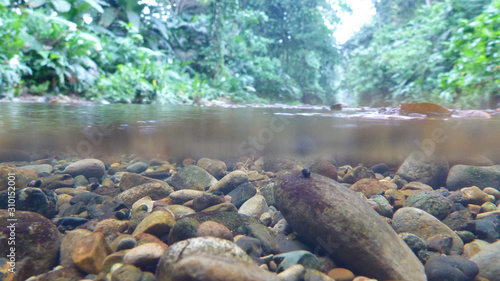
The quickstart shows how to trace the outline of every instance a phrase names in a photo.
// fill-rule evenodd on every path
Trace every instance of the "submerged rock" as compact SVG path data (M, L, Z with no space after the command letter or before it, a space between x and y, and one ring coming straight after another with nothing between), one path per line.
M145 270L152 267L155 268L155 267L164 251L167 246L165 244L155 243L145 243L133 248L124 255L123 260L123 264L130 264Z
M477 238L484 240L491 243L495 242L500 236L500 211L493 211L495 212L484 213L478 215L475 221L475 227L474 232Z
M184 280L199 280L197 279L177 279L175 274L178 271L174 268L175 264L190 256L197 255L207 255L231 258L252 264L253 262L249 256L239 247L234 243L223 239L212 237L197 237L175 243L168 248L163 254L160 259L156 273L157 281ZM222 263L218 268L223 267L224 263ZM213 279L216 280L224 280L222 279Z
M73 260L72 255L73 248L76 242L82 238L93 233L92 231L84 229L76 229L71 231L67 231L62 241L60 251L60 264L65 267L72 267L76 265Z
M207 221L212 221L220 223L229 228L234 235L247 234L247 225L254 223L258 221L245 215L240 214L236 212L223 212L215 211L213 212L201 212L194 214L185 216L189 218L194 218L201 223Z
M21 189L27 187L28 183L37 177L36 173L30 170L23 170L13 167L4 166L0 166L0 191L7 190L9 186L13 186L12 182L17 189Z
M66 187L71 188L80 186L81 184L76 185L76 180L71 175L67 174L56 174L45 177L39 179L41 180L40 188L50 189L52 190ZM82 177L86 180L85 176L81 175L76 177ZM85 185L88 185L88 180L87 182Z
M24 170L30 170L38 174L49 173L51 173L53 169L53 167L49 164L40 164L36 165L28 165L20 167L19 169Z
M392 225L395 231L399 233L406 232L414 234L423 239L427 239L436 235L450 235L453 239L451 250L450 249L451 254L461 254L463 251L463 242L458 235L447 226L436 218L423 210L411 207L405 207L398 210L393 216Z
M444 219L450 214L454 211L453 202L436 191L422 191L414 194L407 198L404 204L404 207L414 207L425 211L440 220Z
M477 254L473 256L470 260L476 263L479 267L480 272L479 276L487 279L490 281L500 281L500 241L497 241L486 248Z
M16 193L16 198L17 204L15 207L19 210L35 212L40 214L50 219L54 217L58 213L57 206L57 195L53 191L37 188L28 187L20 190ZM7 209L8 205L8 197L9 193L6 191L2 191L0 194L0 208Z
M294 265L299 264L303 265L305 268L309 268L318 270L321 268L321 264L317 257L311 253L303 250L293 251L273 256L273 261L279 265L277 271L278 273L283 271Z
M51 281L55 280L59 281L80 280L84 278L85 274L81 271L79 270L75 267L65 267L61 268L57 267L55 269L43 274L37 275L35 280L31 278L25 280L35 281ZM26 279L17 279L20 280L24 280Z
M149 196L151 199L156 200L162 199L168 197L173 191L172 187L165 183L155 182L151 182L153 183L148 183L134 187L124 191L117 195L117 198L123 201L126 205L130 207L137 201L145 196Z
M232 203L238 208L246 201L254 196L257 192L257 191L253 185L249 183L245 183L240 185L228 194L231 198L231 203ZM265 195L262 196L266 197Z
M59 250L62 240L62 236L52 222L46 218L36 213L27 211L15 211L15 217L17 221L14 229L10 226L14 223L7 220L11 217L7 210L0 210L0 252L6 255L10 254L10 247L7 242L8 236L9 238L12 229L15 233L15 259L19 261L25 257L29 257L33 259L35 265L31 273L38 274L48 271L57 264L59 255Z
M331 163L327 161L321 160L316 162L310 167L311 172L317 173L323 176L328 177L334 180L337 180L338 178L337 170L335 166Z
M213 185L209 188L208 192L214 192L219 191L225 194L227 194L233 190L238 186L247 182L248 182L248 176L245 172L238 170L237 170L230 173L225 176L219 181Z
M359 180L352 185L351 184L350 189L356 192L361 192L368 198L372 197L373 196L383 194L388 188L382 184L377 180L372 178L364 178Z
M162 210L158 210L151 213L141 221L134 231L132 235L135 236L141 233L149 233L159 237L163 235L167 235L172 228L174 227L175 223L175 219L171 212L166 211Z
M172 280L214 281L218 281L222 280L229 281L278 281L277 275L259 267L257 265L243 261L230 257L223 257L207 255L194 255L185 258L176 263L173 268ZM158 278L159 281L170 280Z
M148 183L161 183L162 181L144 176L138 174L132 173L126 173L121 177L119 185L120 189L124 191L134 187Z
M353 184L358 181L362 179L370 178L374 179L376 177L375 176L374 172L367 168L361 165L347 171L343 178L343 181L347 183Z
M211 221L207 221L202 223L201 223L197 229L197 235L198 237L202 237L206 236L215 237L231 241L233 241L233 235L229 229L225 226L219 223Z
M484 111L480 110L455 110L453 114L453 115L466 119L490 119L492 118L490 114Z
M202 158L198 160L197 165L202 168L204 169L213 176L218 179L220 179L225 176L227 172L227 168L226 164L222 161L221 160L205 158Z
M482 166L454 165L450 170L446 182L446 188L451 191L458 190L464 187L476 186L482 189L487 187L491 187L499 189L500 185L500 165L486 167Z
M64 172L70 174L74 177L78 175L83 175L88 178L94 177L101 178L105 173L105 166L103 162L97 159L84 159L73 163L66 167Z
M214 185L218 180L210 174L205 170L196 165L191 165L186 167L185 167L178 172L171 176L167 181L171 185L177 190L184 189L193 189L193 187L205 188Z
M259 219L261 215L269 209L265 199L262 195L255 195L243 204L242 205L238 211L238 213L246 215L254 218Z
M112 251L108 244L105 241L103 233L99 232L95 232L78 239L75 243L72 250L72 258L74 262L76 267L84 272L92 274L98 274L102 268L103 261Z
M140 173L145 171L149 166L144 162L140 161L129 165L130 166L127 166L126 170L131 173Z
M445 280L464 281L472 281L477 275L479 271L477 264L464 258L456 256L434 256L429 259L425 266L425 270L428 280L429 281L441 281Z
M223 198L220 196L212 194L206 193L198 197L193 199L193 201L192 208L196 211L201 211L212 206L220 204L224 202Z
M410 154L399 168L396 174L400 176L403 179L409 182L416 181L429 185L436 189L444 185L449 168L449 164L445 157L434 154L426 155L424 151L417 150Z
M359 273L384 280L391 279L414 281L426 279L423 266L407 245L385 221L364 201L355 193L332 180L313 173L310 178L304 178L300 171L279 174L279 179L275 187L275 197L277 205L287 220L298 234L310 243L322 246L334 258L342 262Z

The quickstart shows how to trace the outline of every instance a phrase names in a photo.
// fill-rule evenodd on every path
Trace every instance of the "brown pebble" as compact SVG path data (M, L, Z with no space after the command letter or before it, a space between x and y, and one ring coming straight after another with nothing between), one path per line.
M191 208L193 207L194 200L190 200L186 202L183 204L183 206Z
M335 268L331 270L330 270L327 275L331 278L337 281L351 281L353 280L355 276L352 271L349 270L344 268Z
M207 221L200 224L197 230L197 236L199 237L208 236L220 238L225 239L231 241L233 241L233 236L230 230L225 226L219 223L212 221Z
M187 158L182 161L182 165L185 167L187 166L194 165L196 164L196 160L195 160L191 158Z
M272 259L269 263L269 270L272 272L276 272L277 270L277 265Z
M467 208L472 212L475 213L480 213L481 206L472 204L468 204Z
M87 273L93 274L97 274L101 271L104 259L113 252L105 241L103 233L99 232L95 232L81 238L77 241L73 247L72 258L77 268Z

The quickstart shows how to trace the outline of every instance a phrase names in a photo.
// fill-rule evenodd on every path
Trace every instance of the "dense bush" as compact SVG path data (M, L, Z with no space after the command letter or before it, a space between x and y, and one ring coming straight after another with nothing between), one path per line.
M343 87L353 103L376 106L395 105L401 102L422 101L430 101L462 107L496 107L498 100L498 65L499 35L498 29L500 17L498 8L500 1L496 0L491 4L487 1L456 1L446 0L428 5L422 3L406 11L399 5L400 10L377 11L378 16L344 45L345 59ZM392 7L388 2L396 3L397 0L380 1L385 4L378 7Z
M10 98L26 93L38 95L49 94L75 94L90 99L129 103L199 103L213 99L222 99L240 103L251 102L299 102L315 104L335 103L339 100L361 105L382 106L414 101L431 101L450 106L471 107L496 107L500 99L499 88L500 0L386 0L374 1L376 16L344 45L337 47L330 28L339 22L338 7L345 8L345 1L247 0L160 0L155 5L131 0L34 0L29 2L0 2L0 37L3 43L0 47L0 97Z
M452 37L450 49L455 52L457 57L454 67L450 72L443 76L442 86L445 90L442 97L452 100L458 104L464 106L498 107L500 99L500 59L499 55L500 49L500 1L496 0L492 5L488 6L485 12L478 16L472 21L464 20L460 21L459 27Z
M35 0L26 5L22 2L0 5L1 18L0 35L8 45L0 47L0 57L6 62L0 66L1 82L1 96L12 97L21 93L40 94L50 93L75 94L95 100L104 99L111 102L142 103L197 103L204 99L229 98L236 102L292 102L300 99L304 93L312 93L316 102L324 102L326 89L318 83L329 79L321 74L321 68L331 69L332 61L321 62L321 56L333 55L337 52L333 47L329 33L318 11L321 1L310 7L305 3L291 5L289 0L279 0L268 3L248 1L244 3L235 0L213 1L159 1L157 5L140 4L132 0L107 1L99 0ZM293 14L293 21L315 22L301 29L301 33L316 32L292 46L282 43L290 40L298 29L293 22L275 14L268 16L270 5L283 7L281 12ZM331 47L311 45L319 38ZM313 47L305 51L305 44ZM295 69L299 64L304 67L300 70ZM283 56L283 51L294 56ZM281 21L279 26L269 25ZM271 29L279 32L267 33Z

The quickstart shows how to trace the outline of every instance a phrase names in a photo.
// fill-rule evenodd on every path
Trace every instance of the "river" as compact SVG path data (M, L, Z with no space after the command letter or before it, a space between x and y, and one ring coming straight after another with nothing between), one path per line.
M29 103L0 103L0 149L14 149L27 151L31 153L70 154L82 158L106 154L131 154L147 157L179 158L188 157L196 158L207 157L223 159L244 156L298 156L334 159L339 163L355 165L361 163L369 165L383 162L395 166L399 165L411 152L417 150L424 154L445 153L451 162L459 163L482 154L496 163L500 163L500 119L498 115L490 119L479 119L412 117L379 114L375 109L345 109L341 111L334 111L321 107L263 106L238 108L123 104L103 105L84 105Z

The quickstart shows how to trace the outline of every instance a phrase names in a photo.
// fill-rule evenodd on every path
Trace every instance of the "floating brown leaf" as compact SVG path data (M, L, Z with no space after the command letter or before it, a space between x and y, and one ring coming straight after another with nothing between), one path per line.
M401 112L408 114L410 113L427 114L451 115L452 112L446 108L443 107L437 104L428 102L425 102L421 103L402 103L400 106Z

